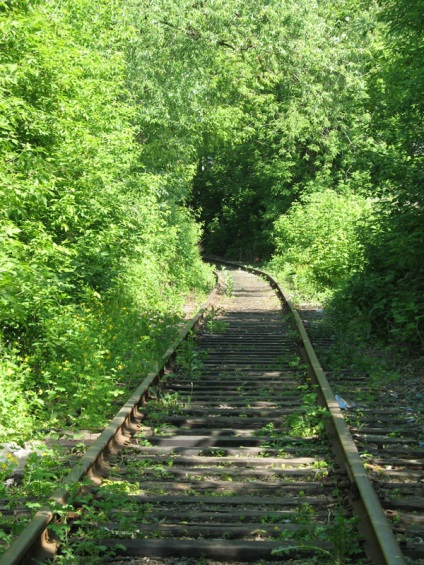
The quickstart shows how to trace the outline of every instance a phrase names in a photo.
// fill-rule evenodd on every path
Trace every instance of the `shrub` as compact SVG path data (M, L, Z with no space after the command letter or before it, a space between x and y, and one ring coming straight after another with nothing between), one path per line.
M372 206L369 200L350 194L338 194L333 190L326 190L304 196L301 200L293 204L288 213L281 216L274 224L275 231L274 236L276 249L272 264L279 271L300 291L309 295L331 291L339 287L348 276L361 269L363 260L363 247L359 238L358 227L368 220Z

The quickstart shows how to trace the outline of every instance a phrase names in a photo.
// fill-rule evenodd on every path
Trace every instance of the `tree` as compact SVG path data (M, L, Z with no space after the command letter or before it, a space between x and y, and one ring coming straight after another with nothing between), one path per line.
M194 206L201 210L201 216L206 224L206 247L212 251L223 251L251 258L257 255L268 257L272 251L273 222L303 194L327 188L365 192L369 184L369 167L361 158L368 144L368 128L370 117L364 106L368 96L365 76L372 64L372 38L376 6L371 5L364 8L360 2L346 1L317 3L269 2L253 23L239 16L245 23L244 37L250 48L240 56L240 69L236 74L233 99L245 117L237 125L241 128L237 142L234 137L218 146L206 137L194 186ZM229 36L237 35L231 19L227 25ZM249 74L244 70L247 63Z
M372 176L376 194L379 198L375 220L363 234L363 241L366 247L364 271L353 278L344 296L381 335L387 336L422 349L424 330L424 302L423 298L424 282L424 224L423 207L424 203L423 142L424 130L422 93L424 85L424 44L421 25L424 19L424 2L401 1L384 3L380 21L384 23L380 56L376 61L375 69L369 79L370 107L372 114L371 128L373 139L373 145L370 154L373 163Z

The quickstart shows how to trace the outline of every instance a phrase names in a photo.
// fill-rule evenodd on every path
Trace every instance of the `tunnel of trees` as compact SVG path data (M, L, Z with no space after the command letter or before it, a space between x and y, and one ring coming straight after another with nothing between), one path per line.
M99 395L111 400L155 362L161 343L177 325L179 309L188 292L204 293L213 283L212 271L200 261L202 252L265 265L306 297L328 297L339 316L360 321L368 332L410 348L415 355L422 354L424 334L423 108L424 76L424 0L48 0L0 0L0 142L1 158L0 213L0 437L12 432L30 436L41 420L54 427L64 406L70 425L77 414L93 426L105 416L98 408Z

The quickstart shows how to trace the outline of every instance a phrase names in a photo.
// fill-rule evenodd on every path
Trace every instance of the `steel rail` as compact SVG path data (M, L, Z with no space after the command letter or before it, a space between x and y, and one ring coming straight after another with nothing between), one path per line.
M38 563L53 557L56 552L58 545L54 539L50 537L47 528L54 521L60 519L60 508L66 504L73 489L77 489L80 482L86 477L95 483L100 483L102 472L106 466L105 454L115 452L124 446L128 442L130 435L139 428L137 422L142 417L137 408L145 403L148 396L150 387L158 383L168 364L175 355L178 347L187 337L190 331L196 328L219 291L222 285L222 277L216 272L217 281L214 289L194 317L187 322L181 330L175 340L162 356L155 371L150 372L85 454L64 479L60 485L49 498L50 506L46 506L37 512L30 522L0 558L0 565L13 565Z
M318 393L320 404L327 409L330 415L327 424L327 431L332 442L334 453L337 461L347 473L350 479L351 503L356 514L360 517L359 527L360 533L365 537L365 550L369 559L376 565L407 565L405 560L378 498L368 478L360 456L326 376L319 362L298 312L277 281L268 272L236 262L228 261L212 257L205 257L206 260L216 264L226 265L243 269L266 279L274 289L282 302L288 307L300 336L302 353L312 379L318 386Z

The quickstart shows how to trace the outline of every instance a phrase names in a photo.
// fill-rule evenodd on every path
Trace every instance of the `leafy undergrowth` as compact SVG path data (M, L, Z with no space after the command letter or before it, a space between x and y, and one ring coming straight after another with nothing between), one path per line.
M358 237L358 227L365 223L370 213L370 200L351 194L339 194L333 190L326 190L306 196L300 201L293 205L289 212L281 216L275 223L275 253L269 267L286 284L300 296L320 300L330 296L354 272L360 269L362 264L363 247Z
M0 426L0 440L22 442L53 429L102 427L113 415L116 409L116 401L130 392L155 364L180 329L184 296L180 289L167 285L160 286L160 278L149 275L138 265L127 274L127 278L103 296L91 292L80 304L70 303L52 308L43 321L43 332L35 343L21 344L18 336L4 351L0 375L2 389L8 391L0 400L3 417ZM200 303L212 282L209 271L205 270L203 285L199 284L197 298Z
M18 348L18 342L8 355L7 368L3 375L3 384L13 393L2 399L2 409L8 416L2 422L0 428L4 444L12 448L4 450L0 464L0 544L6 545L20 533L30 518L51 495L56 485L69 471L72 465L84 452L87 446L85 435L77 430L102 428L143 378L156 364L180 329L184 319L182 312L184 295L157 285L152 285L148 294L140 283L141 267L137 267L122 285L103 299L99 296L88 299L83 303L61 309L51 320L46 343L34 347L32 353L23 357ZM196 292L190 294L190 300L200 304L204 299L212 281L209 268L203 271L203 290L199 284ZM29 439L24 459L18 460L13 449L18 444L22 444ZM59 437L73 440L72 447L63 447ZM67 508L54 510L62 514ZM149 284L145 274L144 284Z
M0 435L0 441L22 443L53 428L102 426L114 412L114 404L154 363L180 324L180 310L187 292L204 292L212 285L210 269L201 264L198 247L201 231L192 212L185 205L194 171L190 148L169 138L177 135L174 125L168 138L151 125L152 113L167 114L157 109L156 100L142 101L140 95L157 89L147 85L150 68L133 51L143 25L142 51L148 61L156 59L156 25L151 30L139 8L120 1L119 6L103 0L95 4L87 0L56 2L21 1L0 3L1 29L0 65L3 73L0 91L1 120L0 151L0 175L3 182L0 191ZM141 82L139 68L144 72Z

